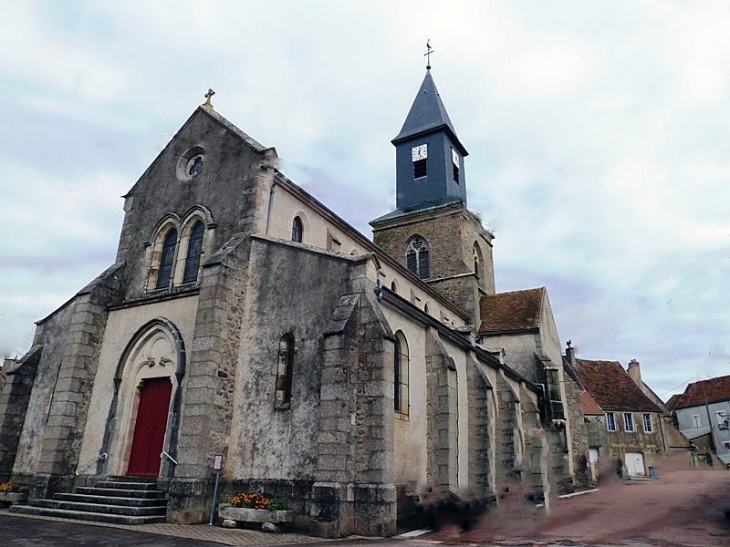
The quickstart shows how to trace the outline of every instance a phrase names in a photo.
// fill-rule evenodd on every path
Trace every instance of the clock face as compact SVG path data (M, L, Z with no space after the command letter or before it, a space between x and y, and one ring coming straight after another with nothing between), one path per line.
M412 161L414 162L428 158L427 157L427 144L423 144L412 148Z
M455 166L458 167L460 166L460 161L458 153L453 149L451 150L452 154L452 161Z

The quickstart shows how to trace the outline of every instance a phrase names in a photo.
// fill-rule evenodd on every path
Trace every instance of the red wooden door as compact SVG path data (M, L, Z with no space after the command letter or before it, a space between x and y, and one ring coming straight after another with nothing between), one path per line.
M140 398L127 475L142 476L158 476L160 467L160 455L162 451L167 422L172 384L168 378L157 378L144 381L140 390Z

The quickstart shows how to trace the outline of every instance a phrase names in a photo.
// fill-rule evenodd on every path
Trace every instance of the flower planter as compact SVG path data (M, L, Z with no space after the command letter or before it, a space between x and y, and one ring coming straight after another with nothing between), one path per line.
M218 515L223 519L229 519L239 522L259 524L262 523L291 523L294 513L290 510L275 510L261 509L245 508L229 506L219 507Z
M11 492L9 493L0 493L0 507L7 507L7 506L27 501L28 497L28 493L22 492Z

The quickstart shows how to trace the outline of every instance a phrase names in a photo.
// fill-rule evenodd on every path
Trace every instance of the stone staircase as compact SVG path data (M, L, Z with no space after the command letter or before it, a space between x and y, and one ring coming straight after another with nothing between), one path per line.
M76 487L73 493L57 493L50 499L30 499L28 505L12 505L9 512L100 522L135 525L166 522L167 500L164 492L157 490L156 478L130 477L108 477L107 480L96 483L94 487Z

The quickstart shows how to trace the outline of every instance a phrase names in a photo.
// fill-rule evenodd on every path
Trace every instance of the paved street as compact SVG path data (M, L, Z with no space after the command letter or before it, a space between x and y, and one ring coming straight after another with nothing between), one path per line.
M295 534L269 534L254 530L236 529L232 530L208 525L185 526L168 524L156 524L141 526L111 525L94 524L50 518L11 515L5 510L0 510L0 547L126 547L132 546L217 547L222 545L241 546L271 546L322 543L321 539Z

